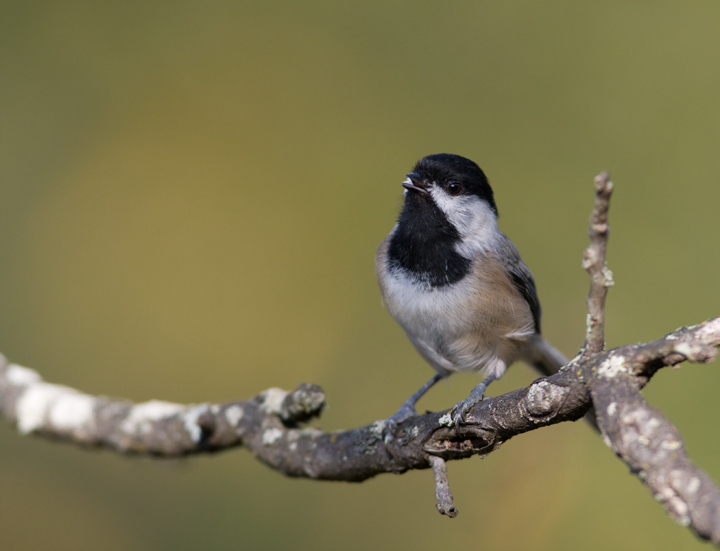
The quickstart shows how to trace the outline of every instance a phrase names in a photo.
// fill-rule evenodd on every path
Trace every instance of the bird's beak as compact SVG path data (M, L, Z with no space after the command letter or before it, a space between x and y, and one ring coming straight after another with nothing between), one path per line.
M414 191L418 193L427 195L429 193L427 189L422 185L422 179L420 175L416 173L410 173L405 176L407 176L406 180L402 182L402 186L408 190Z

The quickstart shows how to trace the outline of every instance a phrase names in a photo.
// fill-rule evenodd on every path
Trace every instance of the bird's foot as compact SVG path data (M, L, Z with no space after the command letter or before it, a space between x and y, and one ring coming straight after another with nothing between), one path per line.
M413 403L406 401L395 414L394 414L385 421L384 428L384 440L386 444L392 439L398 425L404 421L418 414Z
M481 402L484 398L484 393L487 387L486 381L483 381L472 390L468 398L459 402L452 408L451 412L452 418L455 424L456 430L459 430L461 424L465 422L465 417L472 407Z
M459 431L460 425L465 422L465 416L471 408L480 402L484 399L484 393L490 383L497 379L497 375L489 375L479 384L472 390L468 398L459 402L452 408L451 413L457 431Z
M465 415L469 412L471 408L484 399L484 393L480 393L479 397L474 396L474 392L467 398L457 403L451 410L451 415L457 431L459 429L461 424L465 422Z

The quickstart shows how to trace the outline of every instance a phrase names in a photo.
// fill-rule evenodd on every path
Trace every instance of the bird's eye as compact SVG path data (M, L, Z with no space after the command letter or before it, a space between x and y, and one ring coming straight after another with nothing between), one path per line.
M457 182L453 182L448 185L448 192L452 195L456 195L460 194L462 190L462 185Z

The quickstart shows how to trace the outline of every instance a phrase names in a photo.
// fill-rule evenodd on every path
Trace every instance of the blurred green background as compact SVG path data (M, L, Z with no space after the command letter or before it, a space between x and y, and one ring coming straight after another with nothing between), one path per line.
M0 351L13 361L38 369L46 379L98 394L195 403L245 398L273 385L290 389L303 380L323 385L330 403L319 425L327 431L361 425L389 416L431 373L381 306L373 269L373 251L392 226L401 202L401 180L419 157L435 152L454 152L477 160L494 183L503 229L514 240L536 277L544 310L544 335L571 356L583 340L587 278L580 266L595 173L607 168L616 182L609 261L617 283L608 300L608 345L654 339L677 327L720 315L718 235L720 188L720 5L716 1L676 2L254 1L4 2L0 6ZM452 521L437 514L430 471L382 476L358 485L285 479L242 450L174 462L129 458L28 437L0 424L0 545L7 550L433 549L477 545L487 549L700 549L702 544L670 520L653 498L586 426L565 424L517 438L483 461L476 458L448 465L460 517ZM679 425L693 459L720 481L717 399L720 376L713 365L661 371L645 395ZM432 391L419 407L440 410L467 396L477 377L460 374ZM519 365L490 390L495 395L530 383L535 374Z

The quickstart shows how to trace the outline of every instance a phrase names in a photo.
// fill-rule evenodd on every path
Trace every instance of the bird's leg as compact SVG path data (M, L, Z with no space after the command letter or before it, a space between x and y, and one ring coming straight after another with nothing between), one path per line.
M416 392L404 402L398 411L386 420L385 425L386 434L385 438L386 442L391 436L398 424L407 419L417 414L415 405L420 398L434 385L444 377L440 374L436 374Z
M487 377L471 391L469 397L464 400L457 403L453 408L451 413L456 425L456 429L459 429L461 422L464 422L464 416L473 406L483 400L485 391L489 385L491 383L499 377L493 374Z

